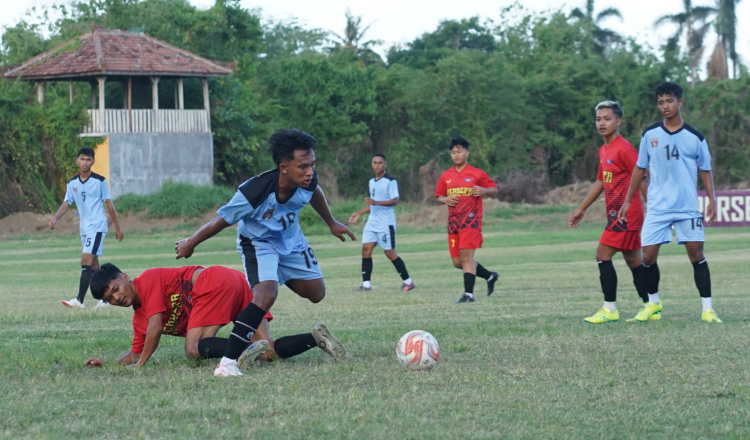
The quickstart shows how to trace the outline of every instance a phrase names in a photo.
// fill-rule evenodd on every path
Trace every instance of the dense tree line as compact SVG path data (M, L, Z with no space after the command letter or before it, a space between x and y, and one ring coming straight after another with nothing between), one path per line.
M16 64L96 27L135 29L214 60L239 62L232 77L212 80L212 126L215 133L216 184L233 186L272 165L264 151L265 141L276 128L295 127L311 132L320 142L318 172L330 195L345 197L362 196L371 153L382 152L389 156L389 171L400 179L403 198L416 201L429 197L435 173L448 166L447 140L458 133L472 141L471 162L488 170L507 190L505 198L532 200L545 188L594 178L599 137L593 128L593 106L602 99L620 100L626 112L622 133L637 146L642 128L659 119L652 91L655 84L667 79L687 85L685 118L707 136L713 151L716 185L727 186L747 181L750 174L750 81L746 68L740 64L733 78L695 81L695 58L689 50L675 50L675 40L659 49L648 48L600 27L599 16L616 14L608 9L595 16L592 1L587 2L585 11L533 14L511 7L493 22L478 19L448 20L402 47L392 47L384 60L373 51L360 18L350 14L342 18L342 35L304 28L296 22L263 23L255 13L242 8L238 0L218 0L210 10L197 10L185 0L74 0L56 7L56 18L25 22L4 31L0 67ZM69 106L67 84L48 87L44 109L35 105L32 84L0 80L0 217L19 210L51 211L59 202L62 178L75 172L72 158L77 147L88 140L76 137L85 119L86 92Z

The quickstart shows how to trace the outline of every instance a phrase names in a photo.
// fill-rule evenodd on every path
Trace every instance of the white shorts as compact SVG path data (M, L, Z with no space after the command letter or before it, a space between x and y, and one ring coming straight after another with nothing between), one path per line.
M381 231L363 230L362 237L362 243L375 243L385 251L395 249L396 245L396 231L395 226L389 225L387 231Z
M91 233L81 234L82 249L82 253L87 254L91 254L97 256L102 255L103 247L103 242L106 236L107 232L89 232Z
M703 226L703 218L699 217L675 220L674 216L670 214L647 214L642 228L641 237L642 246L646 246L669 243L672 241L672 228L679 244L683 244L686 242L705 242Z
M281 255L273 248L262 242L255 243L249 238L239 235L237 240L238 250L241 254L247 280L251 288L263 281L276 281L280 286L291 280L309 280L322 278L322 274L317 260L311 247L285 255Z

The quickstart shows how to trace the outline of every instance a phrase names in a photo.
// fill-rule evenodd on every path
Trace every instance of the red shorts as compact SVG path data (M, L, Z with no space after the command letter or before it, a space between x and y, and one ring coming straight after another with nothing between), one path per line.
M217 325L224 325L234 321L238 315L253 299L253 293L248 284L243 273L235 270L220 266L213 266L201 271L191 292L192 300L192 308L187 329ZM268 311L264 317L270 321L274 318Z
M478 229L470 228L465 228L467 229L460 230L458 234L448 234L448 240L450 255L452 258L456 258L460 256L460 249L477 249L482 247L483 239L482 233Z
M609 246L620 252L626 252L641 249L641 240L640 231L636 231L616 232L605 230L600 238L599 243Z

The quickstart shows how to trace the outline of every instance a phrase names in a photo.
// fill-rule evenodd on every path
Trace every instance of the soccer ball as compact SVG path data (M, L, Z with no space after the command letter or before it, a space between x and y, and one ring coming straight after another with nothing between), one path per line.
M405 366L410 370L428 370L435 366L439 358L440 352L439 346L437 341L430 333L420 330L413 330L402 336L397 345L396 350L396 356L399 362Z

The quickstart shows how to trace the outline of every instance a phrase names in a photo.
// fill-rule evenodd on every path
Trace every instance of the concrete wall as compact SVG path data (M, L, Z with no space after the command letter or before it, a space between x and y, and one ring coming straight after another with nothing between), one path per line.
M143 195L159 190L165 182L172 181L189 183L195 185L211 185L213 180L213 141L211 133L187 133L183 134L163 133L140 133L136 134L109 134L109 182L113 199L128 193Z

